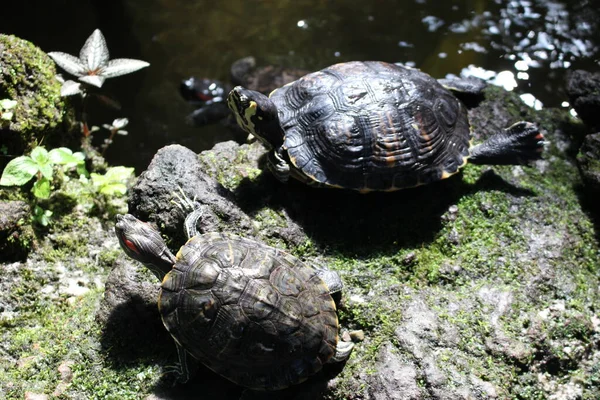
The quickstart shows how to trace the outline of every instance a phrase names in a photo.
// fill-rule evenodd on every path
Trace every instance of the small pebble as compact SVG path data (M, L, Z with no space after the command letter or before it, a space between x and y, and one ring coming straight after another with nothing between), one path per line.
M363 330L354 330L349 332L349 335L353 343L354 342L359 342L364 340L365 339L365 335Z

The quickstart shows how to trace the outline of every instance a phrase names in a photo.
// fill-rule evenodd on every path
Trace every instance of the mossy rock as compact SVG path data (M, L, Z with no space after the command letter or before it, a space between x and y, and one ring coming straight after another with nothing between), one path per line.
M5 148L0 150L9 154L23 154L43 141L46 146L50 147L67 146L73 147L79 137L74 120L73 106L64 98L60 96L61 83L57 80L55 64L46 53L31 43L11 35L0 34L0 99L9 99L17 101L16 107L12 110L14 114L10 121L1 121L0 130Z

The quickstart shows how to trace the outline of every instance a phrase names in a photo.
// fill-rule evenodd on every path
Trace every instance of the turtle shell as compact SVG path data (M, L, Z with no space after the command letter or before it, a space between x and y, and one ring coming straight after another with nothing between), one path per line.
M285 134L283 147L287 152L291 164L300 175L300 179L323 185L366 191L375 190L394 190L424 184L445 178L457 172L466 162L469 150L470 130L466 109L456 97L430 76L418 70L382 62L346 62L307 75L273 92L270 97L277 105L281 125Z
M272 390L281 389L303 381L316 372L334 355L338 337L338 323L335 304L325 284L317 274L317 270L308 266L289 254L257 242L233 235L218 233L209 233L191 238L178 252L176 264L163 280L159 301L159 308L163 323L175 340L193 356L215 372L242 386L257 390Z

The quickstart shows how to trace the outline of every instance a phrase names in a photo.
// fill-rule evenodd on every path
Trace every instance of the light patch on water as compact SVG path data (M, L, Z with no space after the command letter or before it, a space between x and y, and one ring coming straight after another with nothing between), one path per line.
M470 50L479 53L483 53L481 54L487 53L487 49L483 46L476 42L466 42L461 44L461 48L464 50Z
M422 22L426 25L429 32L434 32L444 25L444 21L441 19L435 16L430 15L430 16L423 17Z
M541 101L534 97L534 95L529 93L525 93L520 95L520 97L525 104L532 108L536 110L540 110L544 107Z
M514 90L518 85L513 72L506 70L498 73L495 78L491 82L491 83L504 88L505 90L510 91Z
M514 63L516 69L519 71L526 71L530 68L525 60L520 60Z

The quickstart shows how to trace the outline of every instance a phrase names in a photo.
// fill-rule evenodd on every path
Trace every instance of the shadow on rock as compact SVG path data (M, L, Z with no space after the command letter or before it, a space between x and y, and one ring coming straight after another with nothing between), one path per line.
M107 279L105 293L99 309L96 318L102 329L101 345L109 360L116 367L138 362L142 360L162 360L173 357L176 353L173 341L163 325L157 307L158 285L144 275L130 262L118 261Z
M328 364L324 366L323 370L303 383L281 390L269 392L248 390L237 385L216 374L198 363L197 369L187 383L174 385L172 377L167 376L159 381L154 390L154 399L168 400L172 399L183 400L192 399L205 398L220 400L318 400L323 398L328 390L328 382L343 370L343 364Z
M327 248L352 256L379 254L431 242L441 227L441 216L464 195L476 190L500 190L516 196L533 194L513 186L490 171L475 185L467 185L460 175L427 185L393 192L378 192L363 194L348 190L314 188L292 180L286 184L279 183L265 168L263 159L264 149L257 153L255 145L239 145L233 142L226 142L199 157L210 161L202 161L190 150L178 145L167 146L159 151L148 168L141 176L133 189L129 204L131 212L142 220L155 222L163 234L180 244L184 242L182 224L185 213L172 203L179 186L191 198L206 206L199 224L200 232L225 231L260 240L269 239L282 240L292 247L303 246L308 239L321 248ZM225 179L243 176L232 192L226 190L204 171ZM246 170L257 171L262 167L264 172L252 178L244 174ZM246 157L243 163L235 162Z
M378 192L363 194L357 192L333 189L312 188L295 181L283 184L275 180L270 174L264 173L259 181L244 180L235 192L237 203L251 217L256 218L256 213L265 206L284 214L303 228L307 236L321 247L328 247L348 255L366 255L390 251L397 252L399 247L411 247L432 241L441 227L441 216L463 196L473 192L496 190L518 197L535 195L532 191L515 186L503 179L491 170L487 170L474 185L465 184L460 174L452 178L427 185L388 193Z

